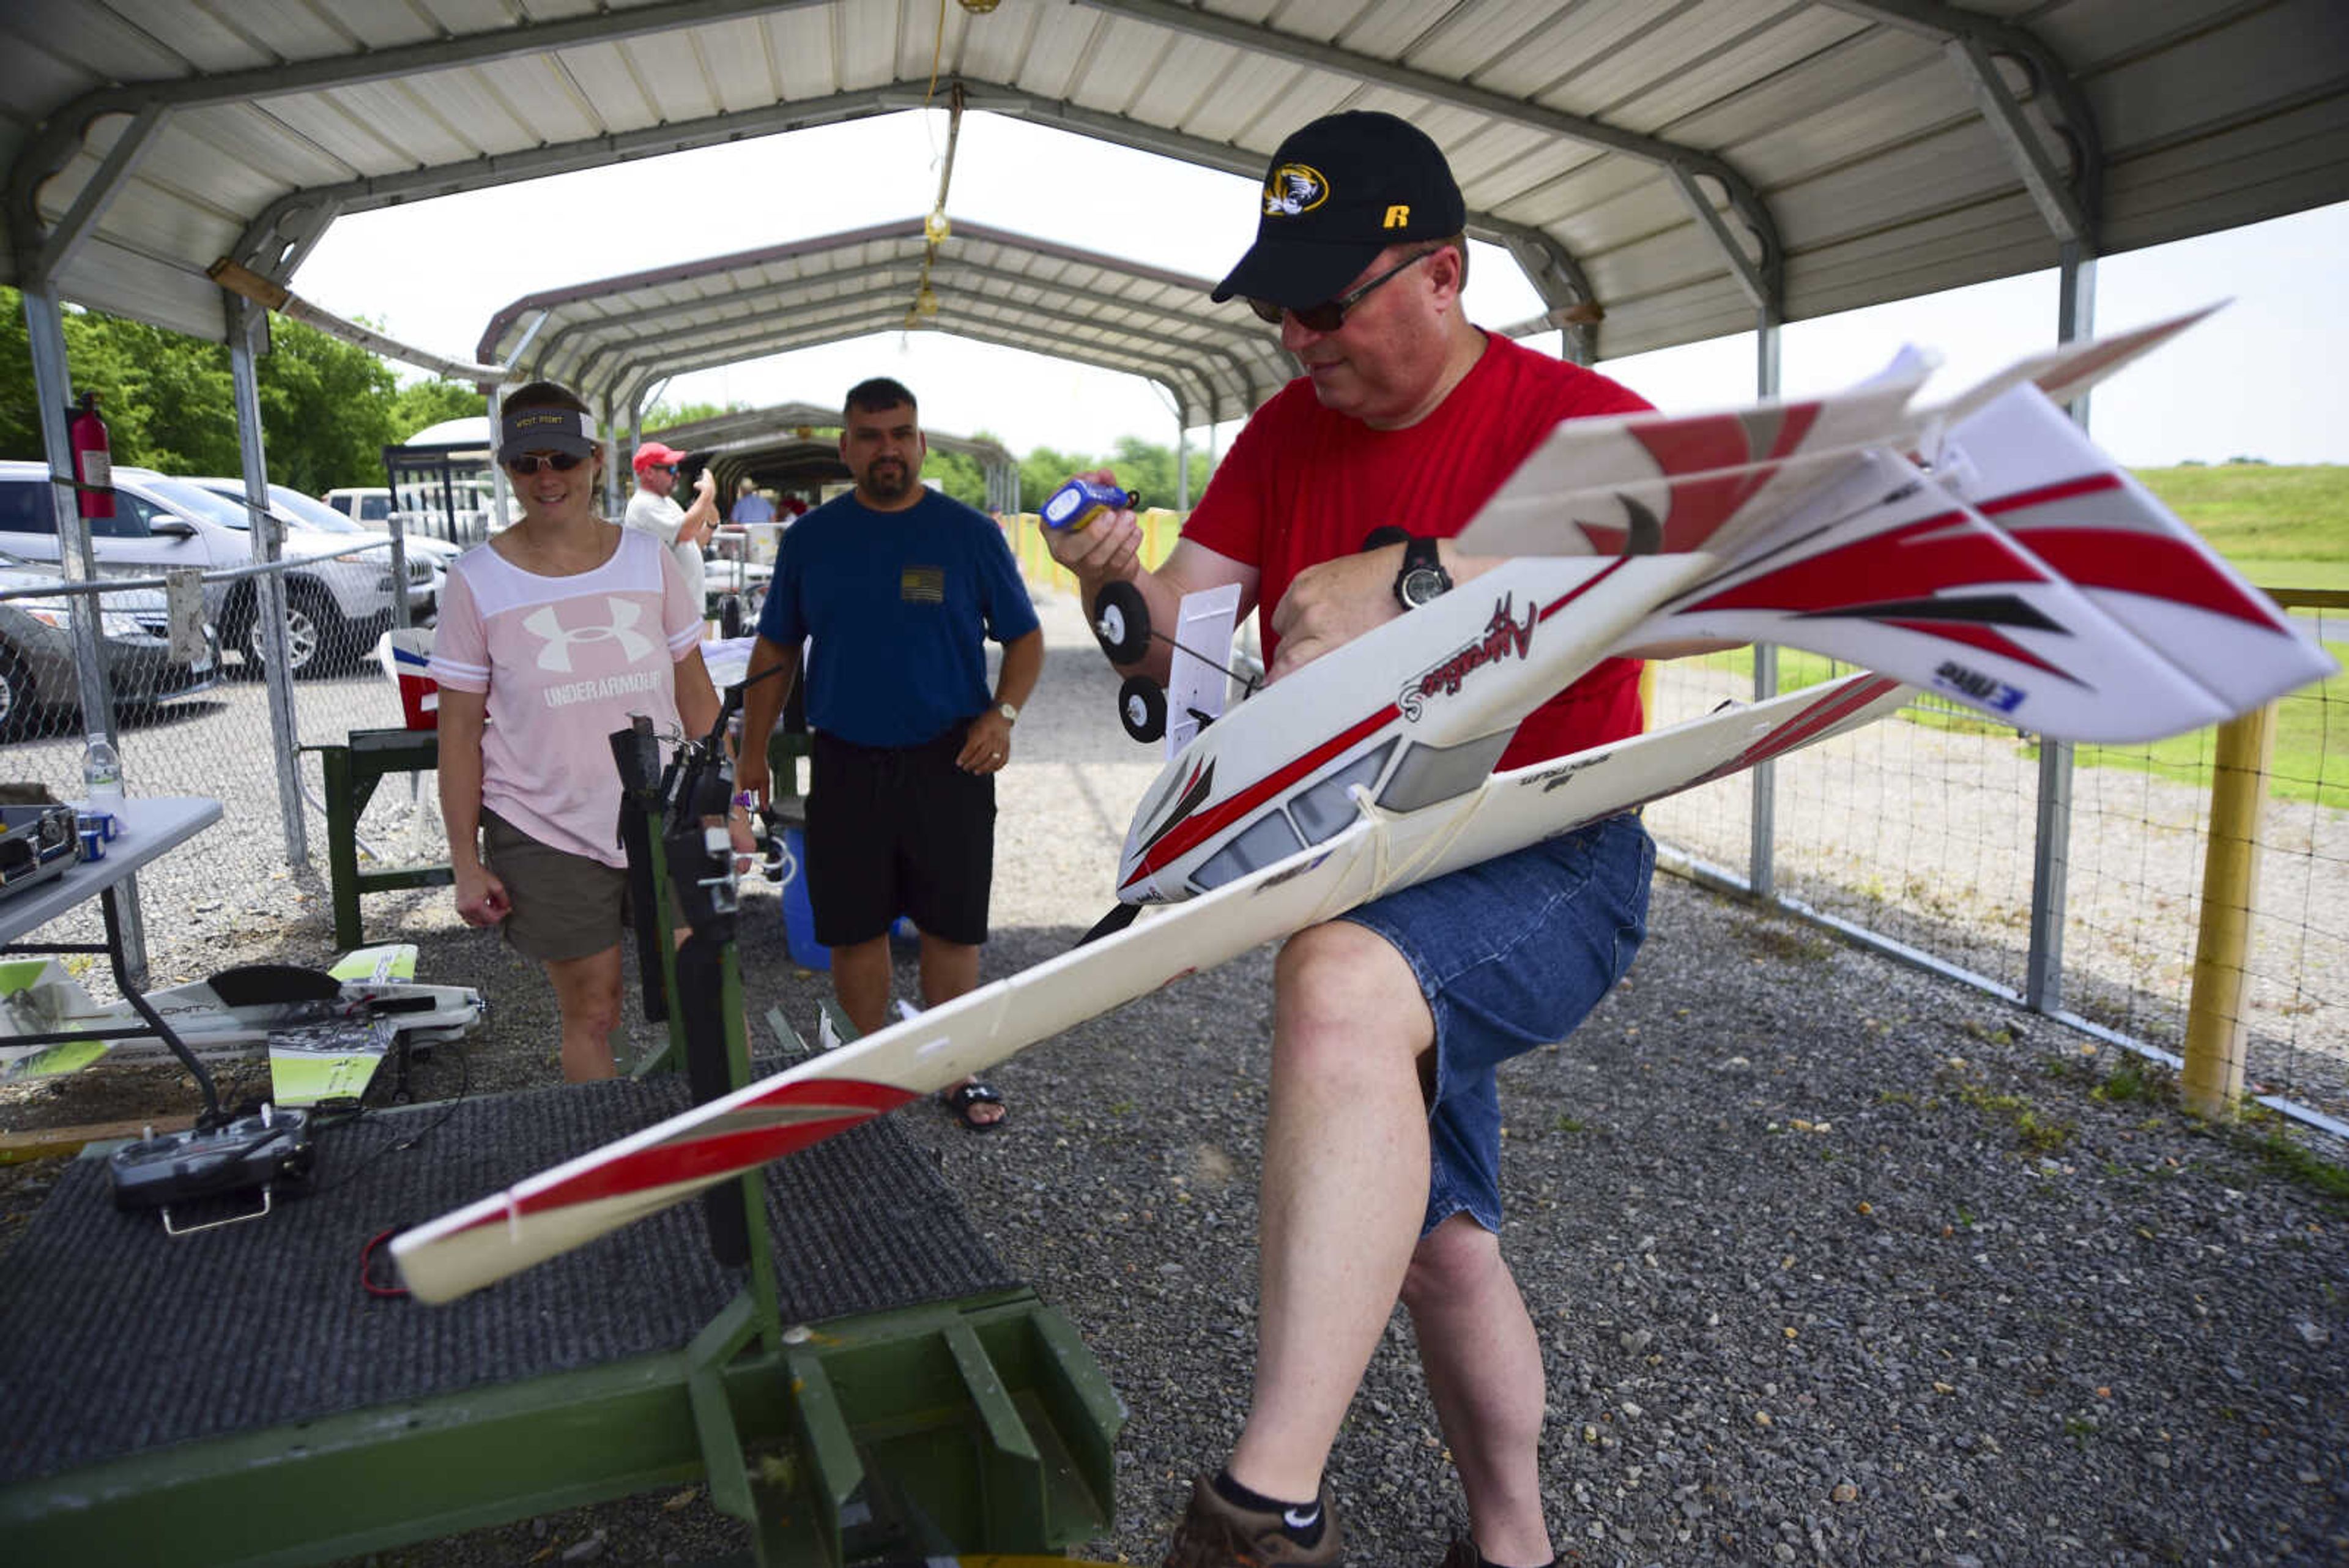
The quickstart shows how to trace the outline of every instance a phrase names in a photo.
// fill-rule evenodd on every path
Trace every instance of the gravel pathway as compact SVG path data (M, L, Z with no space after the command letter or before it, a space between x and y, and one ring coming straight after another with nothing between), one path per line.
M2320 1185L2343 1152L2301 1149L2273 1122L2240 1135L2200 1128L2130 1059L1992 999L1660 877L1651 941L1630 977L1577 1036L1504 1072L1506 1248L1540 1330L1549 1381L1544 1482L1566 1560L1589 1563L2312 1563L2349 1562L2349 1202ZM1187 1476L1226 1450L1246 1399L1253 1348L1255 1181L1266 1088L1270 954L1261 950L1072 1031L992 1074L1012 1106L1004 1132L975 1137L920 1106L905 1116L1001 1255L1075 1322L1127 1403L1116 1521L1086 1554L1154 1563ZM992 979L1062 950L1108 904L1109 866L1153 763L1113 727L1113 681L1063 597L1043 605L1053 649L1003 784ZM1424 1568L1464 1521L1400 1316L1349 1418L1331 1471L1357 1565ZM471 1056L475 1092L553 1082L552 998L495 940L457 925L441 891L370 899L370 934L424 941L430 978L482 986L496 1006ZM375 1558L381 1564L696 1561L739 1540L704 1504L609 1504ZM322 956L328 926L318 878L302 872L233 892L217 868L189 922L197 962ZM804 1028L829 981L790 964L770 892L753 892L742 958L752 1015L774 1004ZM5 1126L91 1120L91 1086L0 1100ZM113 1079L151 1101L172 1087L161 1074Z

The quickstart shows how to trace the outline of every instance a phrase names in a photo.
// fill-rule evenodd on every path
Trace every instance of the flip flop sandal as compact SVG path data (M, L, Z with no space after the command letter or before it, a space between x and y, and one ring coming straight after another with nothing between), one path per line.
M970 1114L971 1107L979 1104L1005 1105L1002 1096L985 1083L972 1082L959 1086L941 1097L942 1103L956 1114L966 1128L974 1132L990 1132L999 1127L1008 1117L1008 1106L1004 1115L988 1121L975 1120Z

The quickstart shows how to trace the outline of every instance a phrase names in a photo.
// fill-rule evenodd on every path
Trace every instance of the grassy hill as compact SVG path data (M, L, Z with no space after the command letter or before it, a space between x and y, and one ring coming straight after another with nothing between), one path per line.
M2231 463L2137 470L2135 475L2250 577L2266 587L2349 588L2349 465L2292 466Z
M2286 466L2234 463L2137 470L2134 474L2258 586L2272 590L2349 588L2349 465ZM2349 711L2349 674L2343 674L2280 704L2271 786L2276 798L2312 801L2338 809L2349 809L2349 756L2344 756L2349 728L2339 716ZM2206 782L2211 766L2209 732L2202 731L2148 746L2078 748L2076 765L2137 770L2190 782ZM1823 680L1843 668L1810 654L1780 649L1780 688L1790 689ZM2302 618L2349 669L2349 611L2300 611ZM1970 733L2012 732L1969 711L1913 707L1910 720ZM1733 667L1750 672L1750 652L1729 655Z

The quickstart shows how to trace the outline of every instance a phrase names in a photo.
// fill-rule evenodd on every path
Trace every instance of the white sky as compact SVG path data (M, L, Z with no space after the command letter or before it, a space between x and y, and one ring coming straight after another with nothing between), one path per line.
M366 317L394 337L450 358L468 359L493 312L526 293L925 214L935 201L947 116L932 109L820 128L357 215L336 222L291 283L301 296L338 315ZM2349 293L2335 281L2349 246L2349 202L2275 222L2103 260L2097 273L2096 326L2110 332L2231 296L2233 306L2097 390L2091 426L2105 449L2131 467L2252 455L2281 462L2349 462ZM1254 236L1255 182L1006 118L969 113L959 132L947 215L1216 279ZM667 402L829 403L866 375L892 374L916 390L928 428L955 435L990 431L1020 454L1039 446L1101 455L1126 433L1173 445L1172 402L1143 379L926 332L872 337L679 378L659 395ZM2053 340L2057 290L2053 271L1790 326L1783 335L1783 390L1794 396L1838 387L1878 369L1903 341L1940 351L1945 366L1927 394L1940 397ZM1751 334L1605 362L1602 368L1667 410L1726 407L1750 400L1754 384ZM1504 251L1478 245L1466 304L1473 320L1497 327L1537 314L1540 302Z

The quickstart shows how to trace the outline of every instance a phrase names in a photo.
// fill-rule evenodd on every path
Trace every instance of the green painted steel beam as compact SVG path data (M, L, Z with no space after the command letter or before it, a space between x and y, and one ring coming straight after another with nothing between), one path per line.
M782 1355L743 1355L718 1367L689 1350L143 1454L0 1490L0 1535L12 1563L171 1563L179 1568L295 1568L702 1480L720 1484L704 1453L731 1453L754 1509L759 1555L772 1563L837 1563L945 1541L1007 1552L1047 1552L1098 1532L1112 1517L1110 1452L1123 1416L1096 1364L1065 1359L1077 1336L1062 1316L1023 1290L815 1324ZM701 1353L750 1340L753 1309L741 1303L704 1332ZM691 1388L698 1364L706 1375L699 1409Z

